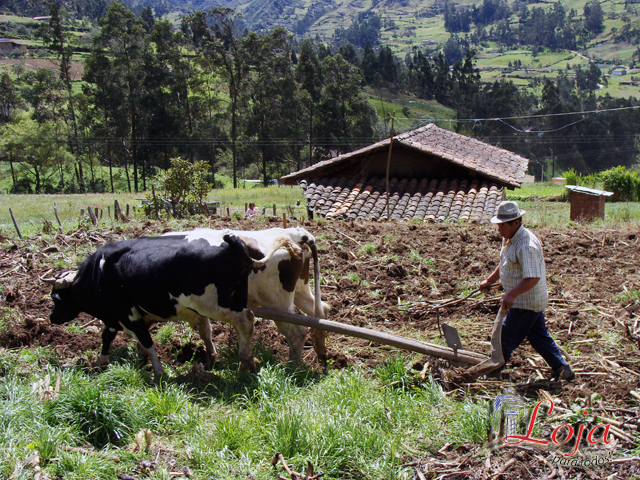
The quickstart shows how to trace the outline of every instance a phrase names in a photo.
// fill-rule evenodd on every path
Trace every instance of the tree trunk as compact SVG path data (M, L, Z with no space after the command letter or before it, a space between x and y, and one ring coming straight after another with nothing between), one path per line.
M12 177L13 184L13 188L14 192L16 188L16 180L14 168L13 163L13 156L11 151L10 153L10 166Z
M90 149L89 152L89 161L90 167L91 179L93 187L93 194L97 193L96 190L96 184L94 171L93 158L91 151ZM86 193L86 192L87 191L83 192Z
M311 100L310 105L310 110L309 121L310 119L309 128L309 162L308 166L310 167L312 164L313 141L313 111L314 109L313 100Z
M237 137L236 122L236 101L234 100L231 107L232 109L232 152L233 174L233 182L234 188L237 188L237 150L236 141Z

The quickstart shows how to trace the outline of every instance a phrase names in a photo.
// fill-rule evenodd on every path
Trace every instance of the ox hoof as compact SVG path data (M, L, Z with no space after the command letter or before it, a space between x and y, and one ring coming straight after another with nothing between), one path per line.
M94 369L99 370L105 370L108 368L109 364L109 359L108 355L100 355L96 362L95 362L90 366Z
M168 374L167 376L166 372L162 371L163 372L155 372L153 378L153 384L156 386L160 386L162 383L168 379Z
M240 372L243 373L253 373L257 375L260 364L260 362L252 358L253 359L245 360L240 362Z

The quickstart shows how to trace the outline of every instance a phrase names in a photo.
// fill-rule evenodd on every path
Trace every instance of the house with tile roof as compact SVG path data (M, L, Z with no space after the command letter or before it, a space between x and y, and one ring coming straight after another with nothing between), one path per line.
M364 148L323 161L309 167L282 177L281 184L300 185L305 191L309 214L331 219L384 221L389 220L413 220L431 222L461 222L486 223L495 213L497 206L505 197L505 188L519 188L523 182L528 165L527 159L501 148L430 124L394 137L389 165L389 208L387 208L387 162L391 139L386 139Z
M27 46L19 41L12 39L0 38L0 55L4 54L9 55L19 55L23 54L27 52Z

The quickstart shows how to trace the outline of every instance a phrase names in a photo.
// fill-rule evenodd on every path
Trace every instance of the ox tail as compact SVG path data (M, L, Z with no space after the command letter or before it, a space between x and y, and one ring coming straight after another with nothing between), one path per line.
M314 301L315 315L318 318L324 318L320 289L320 283L319 264L317 252L317 247L314 242L310 247L312 254L314 266L314 293L315 297Z
M263 259L259 260L252 259L254 268L261 268L268 262L275 252L281 248L285 248L291 257L295 259L299 259L302 258L302 248L295 242L288 237L282 236L283 237L278 237L273 240L266 255Z

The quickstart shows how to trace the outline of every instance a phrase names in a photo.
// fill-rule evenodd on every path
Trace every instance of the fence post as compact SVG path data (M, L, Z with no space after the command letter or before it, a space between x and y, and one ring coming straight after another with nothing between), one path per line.
M274 202L273 207L273 215L276 216L276 205Z
M152 183L152 190L154 206L155 212L155 216L157 220L159 217L158 210L158 206L155 191L155 187Z
M54 202L54 213L59 226L59 230L61 234L63 233L63 229L62 226L58 213L57 206L57 202Z
M20 239L22 239L22 235L19 228L14 216L13 212L11 208L9 208L10 215L12 219L14 226Z
M97 218L95 213L92 207L90 206L89 205L87 209L90 217L91 221L94 226L97 226Z

